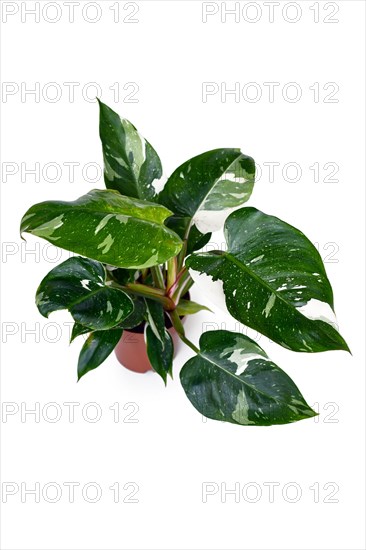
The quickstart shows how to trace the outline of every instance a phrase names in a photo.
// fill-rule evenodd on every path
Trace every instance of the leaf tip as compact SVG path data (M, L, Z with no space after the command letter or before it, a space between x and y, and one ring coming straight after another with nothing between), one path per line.
M352 357L353 355L347 343L341 335L339 335L340 337L340 344L341 344L339 348L337 349L339 350L348 352Z
M77 377L77 384L81 379L86 373L87 372L82 372L81 374L78 370Z
M345 348L344 346L344 351L348 352L349 354L353 357L352 351L350 349L347 343L344 340Z
M96 96L96 98L100 111L103 107L107 106L98 98L100 97Z

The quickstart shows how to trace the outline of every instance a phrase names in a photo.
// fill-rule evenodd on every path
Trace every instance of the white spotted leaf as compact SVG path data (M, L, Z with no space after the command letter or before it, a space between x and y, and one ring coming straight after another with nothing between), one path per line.
M100 134L103 150L105 183L107 188L117 190L122 194L132 197L149 200L153 200L155 196L154 181L162 178L162 166L158 155L148 141L143 138L129 121L122 118L106 105L99 101L100 111Z
M111 330L103 330L92 332L85 342L80 352L78 363L78 380L88 372L95 369L104 362L107 357L111 354L121 337L124 329L113 329Z
M222 330L204 332L200 339L200 351L184 365L180 373L181 383L188 398L196 409L206 417L241 425L265 426L290 423L315 416L316 414L309 406L295 384L288 375L270 360L260 346L245 335Z
M182 246L182 241L176 233L164 225L164 221L171 213L167 208L158 204L123 196L116 191L106 190L93 190L74 201L47 201L32 206L23 217L21 224L21 233L26 232L42 237L58 247L74 252L113 266L131 269L140 269L163 263L178 253Z
M46 317L52 312L59 310L68 309L78 326L77 333L82 334L81 325L92 330L106 330L114 327L132 313L134 307L131 299L126 293L119 289L109 287L106 283L106 273L102 264L85 258L77 257L72 257L51 270L39 285L36 295L36 304L41 314Z
M214 281L222 281L227 309L235 319L261 333L288 349L304 352L316 352L330 350L349 350L347 344L334 326L333 293L321 258L315 247L302 232L279 219L265 214L253 208L242 208L229 216L225 224L225 236L227 243L227 252L215 251L208 253L193 253L186 261L186 265L194 270L211 276Z
M176 216L188 217L200 232L204 234L221 229L227 215L245 203L249 198L253 190L255 174L255 164L252 158L243 154L239 149L217 149L204 153L189 160L176 169L169 178L163 190L159 195L159 202L174 212Z
M153 330L151 325L147 324L145 332L146 348L148 357L153 370L160 375L166 386L167 380L167 375L172 376L172 372L174 349L173 341L169 332L165 328L164 332L163 339L157 338Z

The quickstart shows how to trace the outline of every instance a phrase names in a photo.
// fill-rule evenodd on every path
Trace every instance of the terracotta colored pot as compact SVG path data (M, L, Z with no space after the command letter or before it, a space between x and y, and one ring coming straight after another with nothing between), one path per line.
M153 370L149 361L146 350L146 345L144 339L144 327L140 325L140 326L130 330L124 330L122 336L115 349L115 353L119 362L125 367L130 370L139 373L144 373ZM172 337L174 348L174 356L175 356L180 343L180 339L176 331L172 326L168 330ZM181 320L184 322L185 318Z

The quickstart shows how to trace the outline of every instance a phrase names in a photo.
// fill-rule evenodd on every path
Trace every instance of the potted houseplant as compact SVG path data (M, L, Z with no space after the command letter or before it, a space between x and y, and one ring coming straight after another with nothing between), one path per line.
M331 321L333 310L333 294L320 254L302 232L277 218L250 207L241 207L250 197L254 185L255 165L252 158L241 153L239 149L216 149L190 159L175 170L160 193L156 194L154 182L162 177L161 162L155 150L137 131L135 127L100 101L100 135L103 146L105 189L92 191L72 202L48 201L33 205L21 219L21 233L28 232L76 254L50 271L37 290L36 303L40 313L46 317L53 311L67 308L74 320L71 339L88 334L79 356L78 379L98 367L115 348L120 349L124 331L143 332L150 365L165 382L171 373L174 349L173 339L178 337L193 350L194 356L181 368L180 377L185 393L196 409L209 418L245 425L268 425L289 423L315 415L292 380L270 360L258 344L243 334L221 330L202 333L198 347L187 339L182 319L205 307L190 300L188 292L194 281L192 275L198 272L222 282L227 309L234 318L290 350L307 353L335 350L348 350L348 346ZM224 225L227 251L201 252L212 232Z

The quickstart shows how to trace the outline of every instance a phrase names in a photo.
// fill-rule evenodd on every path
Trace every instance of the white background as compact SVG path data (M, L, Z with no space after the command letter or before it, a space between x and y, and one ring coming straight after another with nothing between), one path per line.
M281 3L270 23L268 6L258 1L236 19L221 20L221 3L209 8L219 12L202 21L202 2L142 1L132 24L122 20L135 9L120 2L120 22L113 21L112 1L97 2L101 17L95 24L83 19L81 0L71 24L67 7L59 1L60 21L48 23L59 14L53 4L38 23L21 9L34 7L35 2L2 2L3 82L13 83L13 95L2 96L3 162L19 171L2 180L2 324L3 334L2 399L11 415L2 415L2 481L20 489L3 504L2 549L302 549L363 549L364 373L364 236L364 74L364 5L363 1L315 2ZM62 313L43 320L33 302L38 281L55 265L53 247L30 237L22 247L18 232L20 217L32 203L50 199L72 200L104 182L86 182L81 170L87 162L102 163L98 129L98 108L85 94L95 97L95 89L84 86L93 81L99 84L104 102L134 123L160 153L167 176L180 162L215 147L238 147L255 158L263 171L249 203L302 229L320 248L334 291L339 326L352 351L305 354L289 352L263 337L258 341L299 386L308 402L318 408L321 417L289 425L266 428L242 427L203 420L187 400L179 382L179 369L192 353L182 345L175 363L175 380L165 388L156 374L138 375L123 369L112 354L105 364L76 384L76 362L82 339L68 346L69 316ZM200 333L211 328L245 330L220 311L199 314L187 322L188 336L197 344ZM212 90L255 82L262 95L255 103L244 97L212 95L202 100L203 82L217 83ZM21 482L27 489L52 482L63 490L59 501L51 504L52 488L36 504L34 495L21 496ZM62 172L58 182L51 183L52 170L37 182L34 175L20 172L26 168L58 162ZM99 502L87 502L82 495L83 486L93 481L102 491ZM134 103L126 102L125 84L133 81L139 88ZM138 484L137 503L122 502L132 489L126 483ZM302 168L299 181L286 169L286 163L296 163ZM285 88L292 81L303 94L296 103L288 100L295 88ZM115 504L110 486L118 482L121 488L120 502ZM65 482L76 482L75 501L71 504ZM97 422L89 421L97 409L84 406L95 401L103 417ZM40 407L39 423L32 413L21 417L21 409ZM49 83L54 82L63 95L53 103ZM65 81L80 83L71 102ZM324 181L332 170L325 163L337 164L336 182ZM40 84L40 98L20 92ZM202 493L206 481L215 492L203 502ZM65 163L78 162L72 183ZM279 162L272 183L269 176L268 162ZM5 5L11 5L20 10L4 20ZM69 420L68 402L76 403L74 423ZM110 88L117 82L121 89L118 103ZM279 83L270 102L268 82ZM314 181L314 163L320 163L319 182ZM269 499L269 482L277 483L273 499ZM205 301L201 291L193 289L193 299ZM119 421L114 423L114 403L119 403ZM86 15L91 20L99 13L92 6ZM240 497L224 494L236 485ZM323 88L335 82L339 90L327 100L334 87ZM55 423L49 420L57 411L63 416ZM215 235L212 240L220 245L223 237ZM314 83L319 83L319 97L315 96ZM319 23L313 21L319 8ZM326 16L339 22L324 22Z

